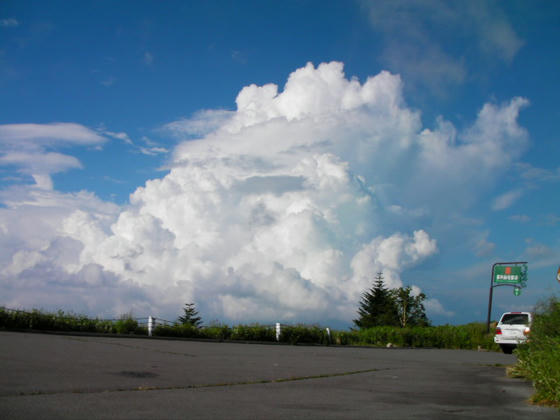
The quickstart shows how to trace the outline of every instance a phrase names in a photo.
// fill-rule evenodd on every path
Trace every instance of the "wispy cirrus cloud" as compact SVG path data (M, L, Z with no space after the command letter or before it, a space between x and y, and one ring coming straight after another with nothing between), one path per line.
M127 145L131 146L130 150L137 153L140 153L147 156L155 156L165 154L169 152L169 150L145 136L142 137L141 141L145 144L140 146L139 142L135 143L131 138L128 133L124 132L113 132L101 127L99 130L102 134L108 137L121 141Z
M14 28L19 26L21 24L20 23L17 19L13 18L3 18L5 19L0 19L0 27L9 28Z
M115 139L121 140L122 141L127 144L132 145L133 143L128 134L124 132L103 131L103 135L104 134Z
M560 216L556 214L548 214L544 217L544 221L547 225L552 226L556 226L560 224Z
M475 238L473 246L474 252L477 256L488 256L493 253L496 246L493 242L489 241L488 238L490 233L489 231L480 232Z
M148 51L147 50L144 54L143 59L143 63L148 66L150 66L152 65L154 61L154 57L152 53Z
M531 221L531 217L527 216L529 215L521 214L517 214L519 215L513 215L509 217L510 220L521 223L527 223Z
M384 62L389 68L407 75L407 81L409 73L414 72L414 81L423 81L429 84L433 92L441 96L445 96L448 86L463 83L467 76L467 70L462 60L459 60L445 53L440 46L429 44L421 47L409 44L401 44L392 40L383 52L381 57Z
M162 147L140 147L139 149L142 154L150 156L154 156L168 153L170 151L166 148Z
M533 238L528 238L524 241L526 242L526 247L523 254L529 257L531 262L531 268L550 267L554 267L555 270L558 264L558 256L559 252L558 247L552 247L544 244ZM556 278L556 271L554 271L550 271L550 281Z
M512 206L514 202L518 200L523 194L523 190L515 190L509 191L495 198L492 205L492 210L498 211L506 209Z
M385 45L381 60L390 70L404 75L409 82L428 85L433 92L444 96L446 87L463 83L469 75L480 71L480 57L490 61L496 60L508 63L512 61L524 43L514 29L507 16L500 8L498 4L482 1L452 2L441 0L419 0L415 1L393 0L384 0L372 2L363 0L361 3L368 14L372 27L384 36ZM465 46L462 51L455 48L460 40ZM469 61L477 62L477 69L468 65ZM477 60L466 60L474 54Z
M117 81L116 77L112 76L110 76L104 79L99 82L102 86L109 87L113 86L116 82Z
M500 10L499 5L480 0L465 3L467 16L471 17L474 24L474 32L477 37L480 50L489 55L494 55L507 62L511 62L517 53L525 43L518 35L505 14Z
M80 161L75 157L51 150L73 146L87 146L100 145L107 141L107 138L95 131L76 123L54 123L50 124L12 124L0 125L0 165L10 165L18 167L19 172L30 175L35 179L37 186L48 189L52 188L51 174L82 167Z
M221 127L224 123L235 115L234 111L222 110L202 110L197 112L191 117L181 119L165 124L162 129L170 133L175 137L181 139L200 137L212 132Z
M247 60L248 61L245 53L239 50L234 50L231 52L231 56L233 60L241 64L247 64Z
M145 145L139 147L140 153L150 156L154 156L169 153L169 150L158 143L152 140L146 136L143 136L141 140Z
M553 169L547 169L535 167L530 164L524 162L516 163L516 167L520 174L521 179L527 182L555 182L560 181L560 167Z
M27 146L34 145L57 144L61 145L66 144L79 144L86 145L103 143L107 139L96 132L84 126L74 123L65 123L35 124L31 123L29 124L12 124L0 125L0 144L14 144Z

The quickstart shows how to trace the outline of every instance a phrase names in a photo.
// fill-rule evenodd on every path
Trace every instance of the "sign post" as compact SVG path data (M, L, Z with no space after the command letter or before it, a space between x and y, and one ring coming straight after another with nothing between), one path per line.
M513 286L514 288L513 292L515 296L519 296L521 293L521 289L526 287L526 283L528 278L527 273L527 262L500 262L493 264L492 269L489 297L487 324L487 332L490 332L490 323L492 306L493 290L494 287L505 286Z

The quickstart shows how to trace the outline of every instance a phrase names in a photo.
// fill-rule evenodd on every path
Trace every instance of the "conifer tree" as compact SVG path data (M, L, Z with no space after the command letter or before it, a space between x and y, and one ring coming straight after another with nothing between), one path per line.
M181 324L186 325L190 325L197 328L200 328L202 321L201 317L199 316L194 303L187 303L183 309L184 311L184 315L179 317L178 320Z
M354 324L361 329L377 326L400 326L399 315L393 292L385 287L383 279L382 273L377 273L376 281L371 289L363 293L358 312L359 318L354 320Z

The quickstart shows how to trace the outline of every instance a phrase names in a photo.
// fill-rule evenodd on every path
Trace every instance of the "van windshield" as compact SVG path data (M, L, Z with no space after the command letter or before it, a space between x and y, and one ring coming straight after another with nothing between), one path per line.
M503 324L510 325L521 325L519 324L528 325L529 323L529 319L528 314L504 314L501 320L502 325Z

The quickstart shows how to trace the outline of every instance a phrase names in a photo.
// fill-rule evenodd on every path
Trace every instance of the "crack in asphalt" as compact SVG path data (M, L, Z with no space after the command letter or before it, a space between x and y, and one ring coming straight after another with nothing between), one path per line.
M0 396L0 398L34 396L43 396L67 394L96 394L114 392L156 391L200 389L237 386L282 383L287 383L291 382L347 376L376 372L384 370L391 370L390 368L380 369L376 368L353 371L323 374L282 378L241 381L228 382L220 383L196 384L180 386L144 386L125 388L119 388L107 390L81 390L59 391L43 391L21 392L16 394Z
M176 355L189 357L194 358L198 356L193 354L188 353L167 351L151 348L144 347L135 345L131 345L119 343L85 339L73 337L67 337L67 339L76 341L87 342L93 342L99 344L106 345L110 345L128 348L154 352L156 353Z

